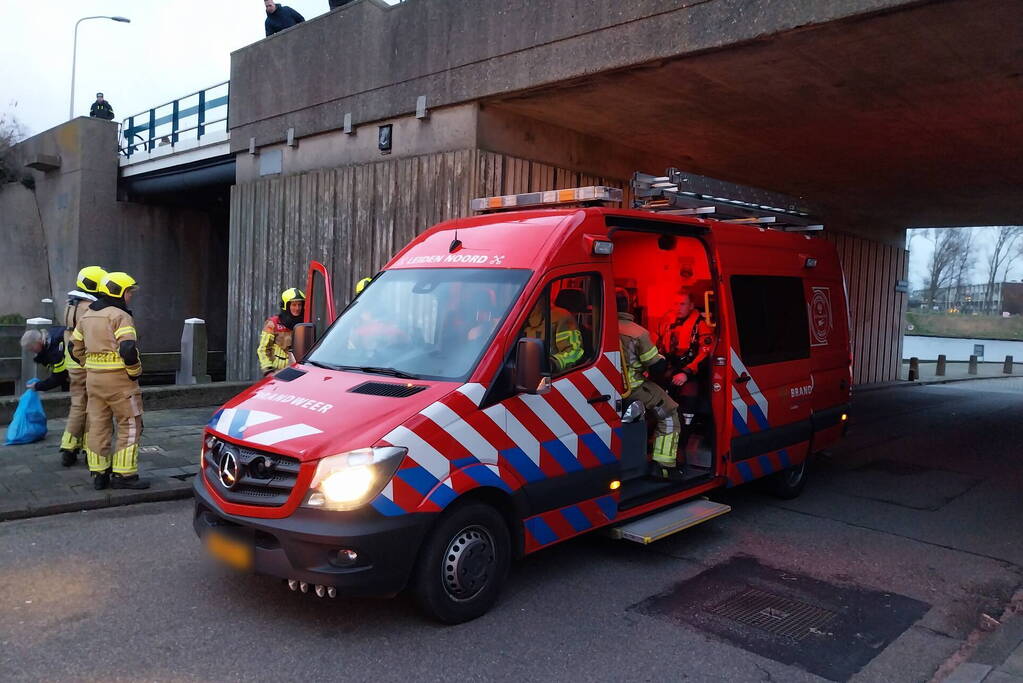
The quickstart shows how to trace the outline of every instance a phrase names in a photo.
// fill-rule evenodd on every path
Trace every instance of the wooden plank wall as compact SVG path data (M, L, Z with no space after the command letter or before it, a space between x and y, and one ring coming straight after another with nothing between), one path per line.
M291 286L303 286L309 260L322 261L331 273L338 307L347 304L359 278L374 274L416 234L443 220L468 215L468 202L472 197L601 184L623 187L624 182L585 175L543 164L478 150L462 150L257 180L232 188L230 223L228 354L227 372L230 379L253 379L259 376L255 348L263 320L278 309L280 291Z
M903 322L908 300L907 294L894 291L898 280L907 278L908 253L905 249L842 233L824 231L824 236L836 245L846 276L851 322L851 341L854 360L854 381L857 385L898 380L901 363Z
M418 233L443 220L468 215L468 201L474 197L604 184L624 189L624 207L631 203L626 180L588 175L529 160L478 150L461 150L259 180L231 188L228 343L227 373L229 379L255 379L258 375L255 347L263 320L278 309L280 291L291 286L303 287L308 262L315 259L324 263L332 275L337 306L347 305L358 279L373 274ZM900 366L902 321L907 297L895 292L895 281L906 277L907 251L853 236L825 231L825 235L837 245L848 279L856 383L896 380Z

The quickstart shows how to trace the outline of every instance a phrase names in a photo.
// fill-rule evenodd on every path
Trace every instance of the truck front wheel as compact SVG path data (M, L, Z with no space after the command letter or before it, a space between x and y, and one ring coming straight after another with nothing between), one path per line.
M424 544L417 564L413 587L420 606L428 615L444 623L455 624L475 619L485 613L496 601L510 565L510 537L505 521L495 509L485 504L472 502L449 510L442 516Z
M808 456L803 462L781 471L771 476L767 481L770 492L777 497L784 499L793 499L799 496L806 484Z

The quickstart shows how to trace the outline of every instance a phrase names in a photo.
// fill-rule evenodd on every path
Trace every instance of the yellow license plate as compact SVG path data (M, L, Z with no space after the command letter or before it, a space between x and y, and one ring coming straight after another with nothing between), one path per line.
M215 531L211 531L206 534L205 543L208 551L212 556L236 570L245 571L251 569L253 551L251 545Z

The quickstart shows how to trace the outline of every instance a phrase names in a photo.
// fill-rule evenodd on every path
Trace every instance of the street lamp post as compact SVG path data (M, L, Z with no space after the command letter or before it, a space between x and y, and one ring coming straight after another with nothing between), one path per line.
M93 19L107 19L118 22L127 23L131 23L129 18L118 16L91 16L79 19L75 25L73 51L72 73L71 86L71 97L69 107L69 120L74 118L74 104L75 82L76 63L77 51L77 36L79 24L83 21Z

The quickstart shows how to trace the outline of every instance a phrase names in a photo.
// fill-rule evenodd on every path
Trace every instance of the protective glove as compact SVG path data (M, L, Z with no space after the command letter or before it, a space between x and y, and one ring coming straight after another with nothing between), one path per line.
M32 390L35 387L33 386L41 381L37 378L32 378L26 382L26 389Z

